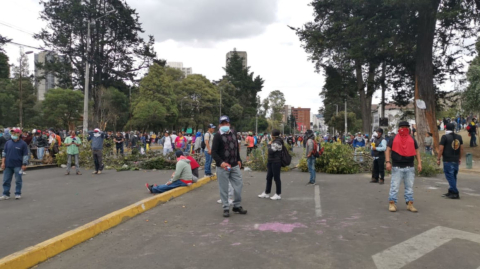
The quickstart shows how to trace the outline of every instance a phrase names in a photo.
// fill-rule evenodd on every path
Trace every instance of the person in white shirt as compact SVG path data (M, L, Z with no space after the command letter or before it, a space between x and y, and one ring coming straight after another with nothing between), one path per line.
M168 154L169 152L173 152L173 146L172 148L173 141L171 135L170 137L168 132L165 132L165 135L163 139L163 154L164 156Z

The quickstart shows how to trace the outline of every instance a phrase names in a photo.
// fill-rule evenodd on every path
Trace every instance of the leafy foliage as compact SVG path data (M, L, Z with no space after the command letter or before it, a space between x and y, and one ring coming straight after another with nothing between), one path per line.
M49 125L57 128L68 129L71 123L75 124L76 122L80 121L80 117L83 110L83 94L79 91L75 91L67 89L62 89L61 88L49 90L45 95L45 99L42 104L44 114L45 122Z

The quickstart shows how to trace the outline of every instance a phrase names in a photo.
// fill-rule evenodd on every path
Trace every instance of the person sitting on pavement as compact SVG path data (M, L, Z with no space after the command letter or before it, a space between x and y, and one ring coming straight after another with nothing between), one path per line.
M28 146L20 137L22 133L20 129L12 129L11 134L11 139L6 142L4 149L2 153L2 162L1 167L3 171L3 194L0 198L0 200L6 200L10 199L10 195L11 183L14 173L15 175L16 182L15 199L17 200L21 198L22 182L22 176L28 162Z
M175 152L177 158L184 156L189 160L193 176L195 176L198 180L199 174L199 169L200 165L198 163L192 156L188 155L185 156L185 154L181 151L180 150Z
M190 164L190 160L184 156L182 151L176 151L177 158L176 171L172 175L172 177L166 184L157 186L158 185L150 185L146 182L146 187L150 193L161 193L180 187L190 186L193 182L193 177L192 170Z

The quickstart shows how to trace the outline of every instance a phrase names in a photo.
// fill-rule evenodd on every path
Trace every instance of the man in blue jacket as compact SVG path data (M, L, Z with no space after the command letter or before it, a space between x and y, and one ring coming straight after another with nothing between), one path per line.
M26 168L28 161L28 146L20 137L22 133L20 129L13 129L11 132L11 140L7 141L5 145L4 149L2 153L2 163L1 167L4 171L3 176L3 194L0 198L0 200L6 200L10 199L10 195L11 183L14 173L15 175L16 182L15 199L17 200L21 198L22 182L22 176L23 172Z
M96 128L92 134L91 132L88 138L88 141L92 141L92 145L91 145L95 167L95 172L94 170L93 174L101 174L103 169L104 168L102 159L103 155L103 144L105 137L106 137L104 133L99 130L101 129Z

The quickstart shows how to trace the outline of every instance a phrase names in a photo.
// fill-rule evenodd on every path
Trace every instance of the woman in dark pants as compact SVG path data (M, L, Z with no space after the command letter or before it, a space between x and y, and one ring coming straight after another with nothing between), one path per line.
M268 198L271 191L272 185L272 178L275 182L276 188L276 192L274 196L270 197L271 200L281 200L281 181L280 177L281 169L281 160L282 150L284 143L280 135L280 131L275 129L272 132L272 139L269 143L268 148L268 158L267 167L268 169L266 179L266 188L264 192L257 197L262 198Z

